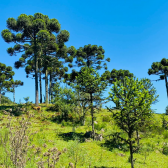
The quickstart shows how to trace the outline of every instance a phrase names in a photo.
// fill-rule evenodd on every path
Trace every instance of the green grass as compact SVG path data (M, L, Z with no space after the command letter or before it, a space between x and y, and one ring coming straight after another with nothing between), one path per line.
M60 151L67 147L67 152L61 154L58 162L56 167L63 167L67 168L69 163L70 162L74 163L74 156L77 155L78 159L77 167L84 168L89 167L89 163L92 167L103 168L108 167L106 168L117 167L130 168L131 166L128 161L129 155L129 151L119 149L113 146L112 141L110 145L110 138L108 144L105 139L101 142L97 141L85 142L78 142L78 137L72 138L68 141L61 136L60 137L61 133L65 133L72 132L73 128L72 125L64 126L55 122L51 122L51 117L55 112L50 111L46 111L47 108L43 103L42 108L43 112L39 113L39 112L33 110L29 110L29 114L35 115L29 120L32 124L28 129L29 134L37 131L37 133L29 137L31 145L35 145L35 148L28 152L29 157L31 157L32 161L27 163L26 168L36 168L37 166L36 162L42 157L42 154L46 152L50 148L56 147ZM164 148L164 143L168 142L168 131L159 131L155 130L147 133L140 133L142 138L139 142L143 144L142 153L135 153L134 158L136 159L135 164L135 168L143 168L141 167L150 168L168 168L168 156L162 153L162 148ZM100 112L95 114L96 120L98 124L96 132L101 133L100 129L104 127L104 137L112 133L121 131L115 124L111 117L111 113L107 112L105 109ZM6 125L8 121L7 116L3 114L2 110L0 110L0 127L2 127L0 130L0 141L2 143L1 136L3 140L5 137L5 132L7 135L7 130ZM75 130L76 133L84 133L88 130L91 130L91 126L88 124L92 121L88 111L85 126L78 126ZM5 156L5 150L2 144L0 142L0 167L3 167ZM157 114L154 114L154 124L160 128L162 125L161 115ZM23 115L17 116L12 117L12 120L23 117L27 118L28 114L24 113ZM41 147L41 151L38 155L33 153L36 147ZM47 148L42 146L47 143ZM125 156L120 156L121 152ZM167 121L168 120L168 116L166 116ZM16 122L12 124L16 125Z

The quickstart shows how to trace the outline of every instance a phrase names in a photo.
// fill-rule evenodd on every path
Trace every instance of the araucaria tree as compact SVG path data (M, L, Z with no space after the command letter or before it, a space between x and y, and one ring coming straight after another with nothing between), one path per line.
M107 69L107 65L105 61L110 62L110 58L106 58L108 59L104 60L104 55L105 51L102 46L100 46L88 44L88 45L83 46L85 47L80 47L77 51L76 56L76 60L75 64L76 63L78 67L85 67L83 66L91 67L98 70L102 68L103 66L106 70ZM103 64L103 65L100 64L104 63Z
M9 92L13 91L11 89L12 82L11 81L15 73L14 72L13 70L12 72L12 67L8 66L8 68L5 64L1 63L0 64L0 105L1 103L1 94L4 95L5 95L5 92Z
M82 92L90 94L91 113L92 120L92 124L93 138L94 139L95 132L94 131L94 119L93 102L93 98L94 94L99 93L100 93L105 90L106 86L107 86L106 82L102 81L101 78L97 72L93 68L89 67L82 67L81 70L76 78L76 84L75 88Z
M107 79L109 83L112 84L118 80L121 80L121 82L124 82L124 80L126 76L130 78L134 76L133 73L130 73L129 70L124 70L120 69L120 70L113 69L111 72L107 71L105 71L104 76L105 78L106 76L106 81Z
M107 66L106 62L110 62L110 58L104 59L105 56L104 55L105 51L102 46L100 46L88 44L83 47L80 47L76 52L74 58L76 59L75 63L76 64L72 66L76 66L82 68L80 69L85 68L87 67L90 68L95 71L94 72L103 68L107 70ZM71 83L76 82L76 78L80 72L78 72L74 70L73 69L71 74L65 74L64 77L64 82L66 82L70 85ZM92 98L93 101L99 101L100 105L101 104L103 99L101 99L100 94L95 92ZM89 101L86 99L81 100L86 104ZM82 92L82 90L80 90L78 91ZM86 92L85 92L83 93L88 93ZM77 100L80 101L80 100L81 99Z
M162 80L165 80L166 89L167 93L167 99L168 97L168 83L167 79L168 73L168 59L164 58L159 62L153 62L150 69L148 69L148 74L150 75L154 74L152 75L159 75L160 79L155 80L157 81Z
M135 148L135 140L133 139L133 135L134 133L138 128L140 126L143 124L145 119L151 116L152 112L150 108L153 101L157 98L145 88L142 81L138 81L138 79L125 77L124 83L120 80L115 82L111 90L111 92L109 92L109 99L111 100L120 107L120 111L115 111L114 113L111 108L107 108L113 112L113 116L114 119L119 128L126 132L128 136L126 139L121 138L129 145L130 153L131 168L135 168L134 167L133 153L135 152L134 146Z
M16 54L17 53L24 52L25 50L25 55L22 55L22 58L17 62L17 66L20 67L23 61L24 63L27 58L30 60L34 58L35 60L35 103L37 107L38 105L38 57L39 57L44 53L39 52L42 51L43 45L41 46L42 43L45 44L51 40L51 37L53 37L53 33L59 33L57 37L57 40L59 44L59 48L61 48L61 44L63 47L63 43L67 41L69 37L69 32L65 30L60 31L60 23L55 19L49 19L47 15L44 15L40 13L35 13L34 16L30 15L22 14L16 19L12 18L8 18L7 23L7 25L8 29L2 30L1 34L3 38L7 43L14 42L16 45L12 48L13 47L8 48L8 52L11 56Z

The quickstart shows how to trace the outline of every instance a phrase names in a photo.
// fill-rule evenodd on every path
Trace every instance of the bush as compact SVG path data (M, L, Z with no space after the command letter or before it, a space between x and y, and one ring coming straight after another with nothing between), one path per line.
M168 155L168 148L167 143L163 145L163 149L162 153L165 155Z
M168 137L168 131L166 129L163 133L164 140L165 139L167 139Z
M64 119L61 123L62 126L72 126L72 123L68 121L66 122Z
M14 107L12 108L12 112L9 112L15 116L19 116L23 114L24 112L20 109L22 109L18 104L18 107Z
M60 123L61 121L61 117L59 113L58 115L54 116L53 115L50 119L51 121Z
M111 120L111 118L109 116L105 115L104 117L103 115L102 122L110 122Z
M1 95L1 104L8 104L6 105L10 104L13 104L13 102L7 97L3 95Z
M54 106L49 107L47 110L49 111L49 110L57 112L60 112L61 113L60 118L61 116L62 120L69 121L67 120L73 121L75 120L73 113L74 106L69 104L67 104L63 103L59 101L57 102L56 102Z
M106 123L100 123L102 124L97 123L99 124L94 124L94 127L95 129L100 131L101 129L106 127Z

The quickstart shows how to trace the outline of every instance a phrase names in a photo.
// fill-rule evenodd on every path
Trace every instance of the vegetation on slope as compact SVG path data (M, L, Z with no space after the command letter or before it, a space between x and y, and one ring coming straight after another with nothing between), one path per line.
M50 110L52 105L45 106L44 104L41 104L41 111L31 109L33 105L28 106L20 104L19 105L5 106L1 106L0 115L1 125L0 134L0 161L1 167L19 167L23 165L27 168L44 167L56 167L68 167L70 162L77 167L95 167L99 168L112 167L130 167L129 159L129 149L126 143L116 138L118 133L120 136L125 137L125 133L119 129L111 117L111 113L104 109L95 113L95 129L98 134L103 133L103 141L94 141L91 139L86 142L84 136L86 132L92 129L91 124L91 118L88 111L86 115L86 123L84 127L76 121L79 119L77 115L72 119L71 115L67 121L61 120L63 121L58 120L60 115L59 111ZM140 140L141 149L134 154L135 162L135 167L167 167L168 163L168 148L167 144L168 138L168 134L167 127L163 126L163 118L168 122L168 116L164 116L160 114L153 114L153 117L148 121L148 126L142 127L139 133L141 139ZM74 132L71 134L66 134L66 133ZM18 144L22 139L22 143Z

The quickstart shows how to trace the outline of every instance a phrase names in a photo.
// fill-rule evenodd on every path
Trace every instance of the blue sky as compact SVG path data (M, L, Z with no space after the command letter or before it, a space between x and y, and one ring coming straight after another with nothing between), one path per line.
M149 76L147 73L153 62L159 62L163 58L167 58L168 54L168 1L164 0L142 0L138 1L132 0L117 0L119 1L109 0L104 1L96 0L87 0L83 1L75 0L52 0L48 1L44 0L24 1L19 0L15 1L9 0L1 0L0 9L0 31L6 28L6 21L9 17L13 17L16 19L21 14L33 15L38 12L48 15L50 19L55 18L59 21L62 30L68 30L70 34L70 38L66 45L69 46L73 45L77 49L87 44L102 46L105 51L105 58L110 57L111 61L108 65L108 70L117 69L117 70L122 69L128 70L132 73L139 79L147 77L152 80L158 79L158 76L154 75ZM18 60L21 54L12 57L7 54L6 49L9 47L14 45L12 44L7 44L0 36L0 43L1 49L0 58L0 62L4 63L8 66L12 66L15 73L14 80L21 80L24 82L24 86L16 88L16 102L19 102L20 98L22 103L24 101L23 97L29 96L31 101L35 102L35 92L34 79L26 78L26 74L23 67L18 70L14 68L14 62ZM153 81L154 86L157 90L157 94L159 94L159 102L152 106L152 109L156 109L156 113L164 113L167 105L167 99L165 83L164 81L159 81L157 82ZM13 93L6 93L6 95L13 100ZM43 82L43 95L44 93L44 80ZM113 106L112 102L107 104ZM108 96L107 92L103 95Z

